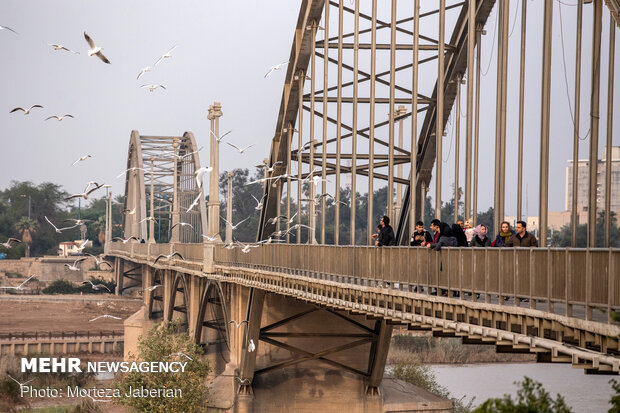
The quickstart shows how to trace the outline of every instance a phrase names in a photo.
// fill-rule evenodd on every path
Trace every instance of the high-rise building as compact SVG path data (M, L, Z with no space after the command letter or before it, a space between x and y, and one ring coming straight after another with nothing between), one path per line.
M578 160L577 205L578 223L587 223L588 211L589 185L589 160ZM620 219L620 146L614 146L612 149L611 174L611 211L615 212L617 217ZM603 211L605 208L605 187L606 171L607 165L605 152L597 165L597 211ZM569 164L566 169L566 176L565 207L566 211L572 211L573 160L568 160Z

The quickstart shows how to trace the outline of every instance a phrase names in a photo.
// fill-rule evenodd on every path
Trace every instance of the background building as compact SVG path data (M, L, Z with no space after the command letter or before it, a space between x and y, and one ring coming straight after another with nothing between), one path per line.
M589 160L578 160L578 184L577 201L578 223L587 223L589 186L588 178L589 164ZM615 212L618 217L620 217L620 146L612 146L611 179L611 211ZM607 165L604 152L602 159L598 159L597 172L597 211L602 211L605 207L605 178ZM573 161L569 160L569 164L566 169L565 210L571 213L572 207Z

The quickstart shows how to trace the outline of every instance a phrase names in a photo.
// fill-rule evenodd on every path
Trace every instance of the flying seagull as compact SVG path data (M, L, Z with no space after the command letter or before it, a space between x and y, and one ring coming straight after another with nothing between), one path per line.
M152 70L150 66L148 66L143 68L142 68L140 72L137 77L138 80L141 76L143 76L146 72L150 72Z
M2 289L9 289L22 290L26 283L27 283L34 277L36 276L32 275L30 277L23 282L18 286L14 287L0 287Z
M28 115L33 108L43 108L43 106L36 104L34 106L33 104L30 108L26 109L19 107L17 107L11 110L9 113L12 113L20 110L24 112L24 115Z
M168 260L170 260L176 256L177 256L182 260L184 260L184 258L180 253L176 252L174 252L174 253L166 255L165 254L161 254L157 256L153 263L154 266L160 259L164 258Z
M248 345L248 352L252 352L255 351L256 347L252 339L250 339L250 341Z
M9 249L12 247L11 243L21 243L22 241L18 239L14 238L8 238L8 239L6 242L2 243L0 243L0 245L8 249Z
M84 224L88 222L93 222L92 220L84 219L66 219L62 222L72 221L76 224L74 225L77 226Z
M124 245L125 244L130 241L133 240L139 241L138 237L132 236L128 238L115 237L111 239L114 241L122 241Z
M232 132L232 130L229 130L218 138L213 131L210 131L211 134L216 138L217 142L221 142L221 141L224 137Z
M130 171L135 171L140 170L144 171L144 169L139 167L132 167L130 168L129 168L124 171L117 176L117 179L124 175L125 174Z
M94 318L88 321L91 322L92 322L102 318L109 318L117 320L122 320L122 318L106 314L99 316Z
M72 163L72 166L78 163L78 162L85 161L87 159L92 157L92 155L88 154L83 156L82 156L76 160L76 161Z
M255 210L262 210L263 206L263 201L265 197L268 194L264 194L260 201L253 195L251 195L257 203L257 205L255 208Z
M90 183L89 184L86 188L83 193L78 194L74 194L70 196L65 198L65 200L69 200L75 198L81 198L85 200L88 200L88 195L89 195L93 192L99 189L103 186L95 183L94 187L89 189Z
M84 36L90 47L90 50L88 50L88 54L90 58L94 55L95 55L105 63L110 64L110 61L100 52L103 48L96 46L95 42L92 39L86 32L84 32Z
M166 89L166 87L160 84L144 84L146 85L142 85L141 88L148 88L150 92L152 92L158 88L161 87L162 89Z
M252 144L246 147L242 148L240 148L233 144L228 142L226 142L226 143L234 148L241 154L243 154L245 150L249 149L251 147L255 145L253 144Z
M19 34L16 31L6 26L4 26L0 25L0 30L8 30L14 33L15 34Z
M203 183L203 177L205 173L210 173L213 169L214 168L210 166L208 167L202 167L195 171L194 174L196 175L196 179L198 187L199 188L201 188Z
M217 239L217 234L213 236L212 237L204 234L201 234L202 237L206 239L210 242L215 242Z
M98 268L101 264L105 264L107 265L112 269L113 267L109 262L103 259L100 259L96 256L91 254L87 254L95 259L96 265Z
M154 65L155 66L160 63L163 59L169 58L171 57L171 53L177 46L175 45L157 60Z
M202 192L198 194L198 195L194 200L191 205L190 205L186 211L186 213L190 212L193 208L199 204L199 201L202 195Z
M110 292L111 294L111 290L108 287L103 284L94 284L90 281L83 281L82 284L90 284L92 289L94 290L98 290L102 288L104 288ZM85 257L84 259L86 259Z
M79 265L84 261L88 259L85 257L81 257L83 258L78 258L72 265L66 264L63 265L68 268L71 271L80 271Z
M244 323L248 324L248 320L244 320L238 323L234 320L230 320L229 323L229 324L233 324L238 328L240 328Z
M191 361L193 360L192 358L185 354L181 352L177 352L169 355L172 357L173 356L181 356L185 357Z
M61 116L57 115L54 115L50 116L44 120L46 121L53 118L57 119L57 121L61 121L65 118L74 118L74 116L70 114L66 114Z
M266 78L270 76L274 71L279 70L280 70L282 66L289 63L289 61L286 61L274 66L270 67L269 71L264 75L264 78Z
M251 217L248 217L234 225L230 222L225 219L226 218L220 217L228 224L232 226L230 227L234 230L240 225L244 222L250 218Z
M50 46L56 51L63 50L67 51L74 54L78 54L80 53L72 50L71 50L64 46L59 44L47 44Z
M145 288L145 290L149 291L150 292L151 292L160 287L162 287L162 285L161 284L158 284L154 285L150 287Z
M122 211L123 214L132 215L134 215L136 211L136 207L134 207L134 208L130 210L131 209L126 209Z
M171 230L175 227L179 225L182 227L188 226L193 230L195 231L195 229L190 223L180 222L179 222L170 227L170 231Z
M75 228L77 225L72 226L63 228L59 228L57 227L45 216L46 221L54 228L56 233L62 233L62 231L69 229Z

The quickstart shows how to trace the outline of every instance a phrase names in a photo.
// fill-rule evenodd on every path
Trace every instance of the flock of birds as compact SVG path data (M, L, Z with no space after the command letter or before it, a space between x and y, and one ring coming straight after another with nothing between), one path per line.
M280 241L279 237L286 235L301 227L311 228L305 225L297 224L290 227L288 231L279 231L271 235L267 240L253 244L246 244L236 241L227 244L223 247L229 249L240 247L242 252L247 253L263 244ZM98 46L90 35L84 32L84 37L89 47L87 53L89 57L96 57L106 64L111 64L110 60L103 54L103 47ZM64 200L82 199L88 200L90 195L101 188L107 188L111 186L89 181L83 192L71 195ZM62 223L70 221L74 224L67 226L57 226L45 215L46 222L59 234L92 221L77 219L66 220ZM176 49L176 45L157 59L153 65L141 68L136 78L138 80L143 77L146 73L151 72L163 61L172 57L172 52ZM210 173L213 167L201 167L194 172L198 188L202 190L204 178L205 174ZM27 108L21 107L14 107L9 113L23 112L23 116L30 115L34 109L45 109L41 104L34 104ZM262 179L249 183L262 183L274 180L274 185L281 179L288 179L297 180L295 176L286 174ZM80 256L71 264L63 264L70 271L81 271L81 264L89 258ZM162 254L155 258L153 266L162 260L171 260L177 258L184 260L183 256L177 252L166 255ZM225 143L242 155L255 144L243 146L227 141ZM47 43L53 50L77 54L81 54L61 44ZM280 70L290 62L286 61L270 67L263 78L268 78L276 71ZM36 280L35 275L32 275L18 286L5 286L0 289L8 289L21 290L32 280ZM45 117L44 122L55 118L58 122L76 117L71 114L55 115ZM90 281L84 281L83 284L89 284L92 289L97 291L106 289L111 294L110 289L103 284L96 284ZM147 89L152 92L160 88L166 90L165 86L161 84L144 84L139 87ZM292 224L296 214L291 217L281 216L272 219L268 222L274 225L279 219ZM15 238L10 238L0 245L7 249L22 241ZM95 263L98 268L102 265L113 266L101 257L87 254L95 259ZM250 218L250 216L234 224L223 218L221 219L234 230ZM92 322L102 319L111 319L120 320L120 317L104 314L88 321ZM124 243L140 240L134 236L126 238L116 237L112 240ZM189 212L199 204L200 199L203 195L202 191L185 212ZM92 158L92 154L85 154L74 161L71 166ZM303 182L310 181L316 185L321 181L320 177L312 177L312 171ZM86 239L77 246L78 252L83 252L90 240ZM260 200L254 197L257 204L254 210L259 211L263 208L264 196ZM253 352L257 347L251 338L247 345L247 352ZM131 167L119 174L117 179L132 171L143 170L137 167ZM212 235L202 234L203 238L212 242L216 241L218 234ZM239 328L244 324L248 324L247 319L239 322L232 320L228 322ZM171 227L171 231L175 226L194 228L190 223L179 222ZM233 131L217 136L211 131L219 143ZM277 162L270 167L263 165L268 173L273 172L275 167L282 162ZM157 284L143 289L149 293L163 285ZM9 27L0 25L0 31L5 30L18 35L16 31ZM136 208L124 210L124 214L134 215ZM170 356L183 356L191 360L186 354L179 352ZM155 217L151 216L140 221L154 221ZM10 377L22 387L29 382L21 383ZM177 157L182 159L196 152ZM323 196L332 196L327 193Z

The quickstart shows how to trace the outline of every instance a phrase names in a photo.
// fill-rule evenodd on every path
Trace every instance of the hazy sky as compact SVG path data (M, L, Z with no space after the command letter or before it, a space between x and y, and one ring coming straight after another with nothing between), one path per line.
M88 180L110 183L115 194L124 193L124 180L115 178L125 167L130 131L135 129L144 135L180 136L187 130L195 133L199 146L206 146L200 154L203 164L208 160L209 122L206 118L208 106L215 100L223 103L222 131L233 129L229 140L239 145L257 144L240 158L228 145L221 146L220 170L253 166L268 156L282 94L284 69L267 79L262 78L270 66L289 58L300 0L232 1L53 1L3 0L0 4L0 24L17 30L19 37L5 30L0 31L0 49L3 55L0 70L0 188L4 188L13 180L49 181L63 185L69 191L81 191ZM540 104L542 1L528 1L526 116L526 170L523 176L528 185L530 215L537 215L540 120ZM554 2L550 210L563 210L566 160L572 158L572 124L567 102L563 65L558 2ZM482 85L480 210L492 204L496 45L492 45L497 10L493 11L488 21L482 49L482 71L491 63ZM520 21L516 13L521 1L511 1L510 24L517 23L509 44L508 138L507 159L507 215L515 212L517 113ZM584 8L582 88L582 136L588 132L591 36L591 5ZM567 75L571 105L574 91L575 7L562 6ZM605 145L609 16L605 7L603 32L600 149ZM454 171L453 125L444 141L444 198L448 200ZM103 48L112 65L87 57L84 30ZM173 56L136 81L140 69L151 64L175 44ZM16 106L27 107L36 103L45 106L27 116L8 112ZM618 120L620 97L618 75L620 63L616 57L615 116ZM59 43L81 53L76 55L51 49L46 43ZM146 83L164 84L167 89L151 92L139 86ZM71 113L76 119L43 121L47 116ZM83 154L93 154L91 159L72 167L70 163ZM620 145L620 121L615 122L614 145ZM434 77L421 73L420 83L436 82ZM581 143L581 157L587 157L588 139ZM464 119L461 141L464 146Z

